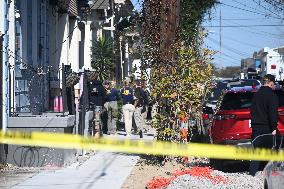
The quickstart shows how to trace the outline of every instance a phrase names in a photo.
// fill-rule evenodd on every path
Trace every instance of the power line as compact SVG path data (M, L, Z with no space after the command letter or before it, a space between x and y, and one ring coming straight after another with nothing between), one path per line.
M267 37L267 34L257 32L249 30L246 28L232 28L235 29L242 30L248 32L252 34L255 34L261 36ZM275 37L274 35L270 35L271 38L278 39L279 41L280 37L281 36Z
M250 10L235 6L223 3L219 3L225 6L237 9L252 13L265 16L266 17L279 18L277 17L276 17L269 15L258 12L257 12Z
M246 41L240 41L233 38L231 38L227 36L224 36L223 34L223 38L236 42L240 44L252 47L257 48L262 48L259 46L257 46L253 44L245 42Z
M245 57L249 56L246 54L241 53L243 52L238 51L233 48L229 47L225 45L223 45L224 48L229 51L241 57ZM241 60L231 57L233 56L227 55L227 54L223 52L219 52L220 54L221 55L223 55L234 60L239 62ZM215 40L211 38L207 38L210 40L215 44L218 45L218 42ZM221 57L220 55L220 59Z
M240 60L238 60L238 61L233 58L225 56L221 57L220 55L216 55L215 61L218 57L218 59L224 59L225 61L230 63L234 65L238 65L239 66L240 64ZM223 55L225 55L224 53Z
M220 55L216 54L217 57L218 55L220 59L221 55L225 56L223 57L222 58L228 59L226 60L230 59L231 62L232 60L239 65L240 63L240 59L235 58L223 52L219 53L219 54Z
M273 6L277 9L281 11L283 11L284 10L283 7L283 3L278 2L274 0L264 0L264 1Z
M273 36L273 38L275 38L279 39L280 37L280 35L278 34L276 34L268 32L258 29L257 30L253 28L249 28L243 29L245 28L240 28L240 29L251 32L252 33L259 34L263 36L267 37L267 35ZM241 25L236 22L232 21L231 21L230 23L235 23L237 25Z
M218 56L216 57L215 57L213 62L211 63L218 65L234 66L240 66L240 62L238 61L232 60L228 58L224 57L221 59L224 59L224 63L220 63L222 62L218 59L221 57Z
M240 66L240 60L235 59L230 56L226 54L223 53L221 54L225 56L221 57L221 56L216 54L215 56L218 57L213 59L217 60L215 59L219 58L217 59L223 59L227 62L232 65L235 65Z
M274 12L264 6L259 3L261 2L258 3L254 0L252 1L264 9L275 15L280 18L283 19L283 18Z
M267 19L272 20L281 20L278 18L270 18L264 17L266 18L222 18L222 20L249 20L247 21L254 20L262 20L266 19L269 20ZM209 19L204 19L207 20L219 20L219 18L213 19L207 18Z
M223 47L232 52L233 53L234 53L242 57L247 56L248 56L248 54L244 52L242 52L227 45L224 45L223 43ZM217 45L219 45L219 42L216 40L210 37L207 37L208 39Z
M268 25L262 24L258 24L254 25L221 25L223 26L217 25L210 25L212 26L208 25L206 26L206 25L202 27L213 27L212 28L216 27L220 28L219 27L229 28L236 27L273 27L280 26L284 26L283 24L266 24Z
M247 7L253 10L258 11L259 11L259 13L265 14L266 16L267 12L262 12L264 11L255 8L247 5L236 0L232 0L232 1L245 7ZM277 17L281 18L282 17L278 17L280 16L276 14ZM271 13L267 14L270 15L270 14ZM273 14L275 14L274 12Z

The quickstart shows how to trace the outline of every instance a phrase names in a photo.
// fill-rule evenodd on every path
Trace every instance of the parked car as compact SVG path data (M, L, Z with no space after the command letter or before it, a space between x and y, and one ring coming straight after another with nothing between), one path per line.
M221 144L242 146L251 147L251 120L250 109L252 102L253 95L258 89L245 87L237 90L234 89L227 91L222 100L221 105L219 109L214 116L213 120L212 125L209 129L210 139L211 143L216 144ZM276 90L275 92L279 98L279 104L278 113L279 117L278 128L282 135L284 132L284 91L280 90ZM212 160L214 165L218 160ZM218 166L220 166L220 161L218 161Z
M250 144L251 136L251 122L250 107L252 103L253 94L257 91L253 89L249 90L231 90L226 93L221 103L221 106L218 112L215 114L212 125L210 128L210 135L212 143L217 144L247 145L252 145ZM279 98L279 106L278 111L279 119L278 128L283 135L284 131L284 91L280 90L276 90L275 92Z
M261 84L262 83L258 80L254 79L241 79L239 80L234 80L227 83L227 89L231 89L234 88L236 90L244 88L256 88L256 89L260 88Z
M206 106L210 107L214 110L217 104L217 102L220 96L221 96L223 91L227 89L227 82L221 81L217 81L214 86L210 95L207 102L206 101Z
M264 179L264 189L284 189L284 161L270 161L265 167L263 171ZM277 138L273 138L273 145L275 149L284 149L284 135L280 136L275 137Z
M284 162L282 161L270 161L266 166L264 169L263 173L264 175L264 189L284 189Z
M213 118L214 112L212 107L208 106L204 106L203 108L202 117L203 121L204 133L203 133L205 138L207 138L205 139L209 138L209 131L208 133L209 128L211 125Z

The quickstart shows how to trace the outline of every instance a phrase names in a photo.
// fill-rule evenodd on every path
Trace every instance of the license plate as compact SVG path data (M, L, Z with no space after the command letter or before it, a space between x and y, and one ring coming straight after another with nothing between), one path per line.
M251 128L251 120L249 120L249 128Z

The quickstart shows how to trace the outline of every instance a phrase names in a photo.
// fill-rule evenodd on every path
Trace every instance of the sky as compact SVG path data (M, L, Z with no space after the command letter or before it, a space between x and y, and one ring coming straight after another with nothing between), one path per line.
M136 10L141 10L142 4L144 0L131 0Z
M205 40L205 45L209 48L218 52L214 56L213 64L218 67L235 66L240 66L241 59L251 57L255 51L259 51L264 47L268 47L272 48L280 46L284 46L284 12L277 11L263 0L218 0L222 4L217 4L204 19L203 25L209 33L207 38ZM133 3L138 10L139 8L143 1L144 0L132 0ZM264 26L252 27L252 25L283 25L281 26ZM220 26L220 8L221 10L221 29ZM232 27L225 27L227 26L234 26ZM220 38L221 40L221 46L220 43Z
M280 46L284 46L284 15L277 11L262 0L221 0L221 4L216 5L211 11L211 14L206 16L203 26L212 26L205 29L209 32L209 34L204 43L210 48L217 51L213 62L217 67L236 66L240 66L240 62L242 58L252 57L255 51L259 51L264 47L268 47L272 48ZM283 25L281 26L272 26L250 27L253 25ZM233 27L211 27L214 26L220 26L220 8L221 10L221 26L235 26ZM221 39L221 46L220 43L220 37ZM211 17L211 20L208 18Z

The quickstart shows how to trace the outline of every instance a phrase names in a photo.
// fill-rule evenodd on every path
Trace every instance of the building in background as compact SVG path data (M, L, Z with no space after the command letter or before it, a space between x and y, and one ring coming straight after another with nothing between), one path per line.
M275 76L277 81L283 81L284 77L284 47L279 47L273 48L265 47L258 52L254 54L254 59L258 60L260 61L260 65L259 72L260 77L262 77L267 74L271 74Z
M87 7L90 11L85 21L84 32L85 37L84 56L84 68L88 70L93 70L91 63L91 53L92 42L96 41L100 38L104 37L113 41L113 62L114 68L111 75L109 79L115 79L118 83L123 80L124 77L128 76L129 65L131 64L129 49L131 46L131 41L125 35L124 29L131 26L129 19L133 14L134 6L130 0L98 0L96 1L87 1Z
M241 73L242 73L244 78L241 79L257 79L258 77L258 70L259 70L256 65L256 60L253 58L245 58L247 59L242 59L241 62Z

